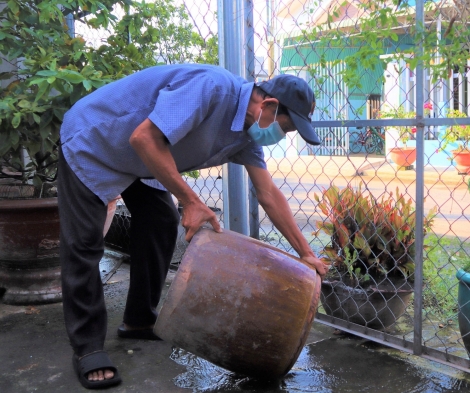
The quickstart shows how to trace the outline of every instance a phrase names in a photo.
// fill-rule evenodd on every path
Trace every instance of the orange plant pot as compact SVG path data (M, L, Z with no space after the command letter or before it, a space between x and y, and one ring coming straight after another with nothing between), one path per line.
M402 148L399 147L390 149L390 154L391 158L395 164L400 167L407 167L412 165L416 160L416 148Z
M456 167L459 173L464 174L470 174L470 151L453 151L453 154L456 165Z

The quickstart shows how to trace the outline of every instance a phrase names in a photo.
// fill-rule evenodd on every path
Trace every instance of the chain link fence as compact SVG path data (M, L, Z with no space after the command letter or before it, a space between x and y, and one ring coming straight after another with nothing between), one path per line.
M387 2L257 0L242 2L232 17L245 18L252 9L252 28L243 50L253 52L252 61L246 64L249 78L260 82L281 73L291 73L304 78L315 91L317 106L312 120L323 143L318 147L309 145L293 132L277 145L264 148L268 168L276 184L287 198L298 225L316 253L331 264L330 275L324 284L317 320L339 330L353 333L404 351L449 364L468 372L470 365L464 343L470 335L460 330L469 321L459 313L470 299L459 301L457 272L470 262L470 214L469 167L459 162L469 139L470 70L469 49L470 36L469 3L462 0ZM217 39L219 14L216 0L203 0L199 2L181 2L184 11L175 23L188 25L200 38L201 48L206 48ZM223 169L219 167L200 171L197 178L186 176L187 181L224 224ZM296 254L260 207L251 218L257 226L260 240ZM108 245L126 250L129 216L122 203L118 203L114 224L107 237ZM96 46L109 32L90 37L76 23L75 31ZM173 267L177 267L185 248L184 236L181 230ZM159 63L178 62L163 50L156 54ZM190 62L208 59L192 47ZM135 16L130 8L121 15Z

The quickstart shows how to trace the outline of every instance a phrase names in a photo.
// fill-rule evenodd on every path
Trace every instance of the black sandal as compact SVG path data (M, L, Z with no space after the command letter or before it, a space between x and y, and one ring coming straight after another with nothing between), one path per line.
M118 337L128 339L154 340L163 340L155 334L152 328L136 329L126 329L124 324L121 324L118 328L117 333Z
M73 356L73 365L82 386L88 389L100 389L105 388L119 384L121 381L117 368L112 363L108 355L105 351L97 351L84 356L80 358L75 354ZM88 380L88 373L98 370L110 370L114 372L114 377L110 379L105 379L97 381Z

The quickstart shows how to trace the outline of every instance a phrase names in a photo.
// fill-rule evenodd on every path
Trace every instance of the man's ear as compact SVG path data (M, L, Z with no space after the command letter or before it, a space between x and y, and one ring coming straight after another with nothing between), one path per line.
M268 97L264 99L261 104L261 109L263 110L270 106L272 106L277 107L279 104L279 102L277 98L266 96Z

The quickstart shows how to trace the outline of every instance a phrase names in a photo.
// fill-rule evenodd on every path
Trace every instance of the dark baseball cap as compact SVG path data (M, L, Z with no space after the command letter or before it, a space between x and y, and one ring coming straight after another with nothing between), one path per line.
M261 89L271 96L279 100L279 102L287 108L289 115L297 130L305 141L313 145L319 145L321 142L311 123L311 117L315 103L315 97L313 92L305 80L293 75L283 74L274 77L273 79L261 82L258 85Z

